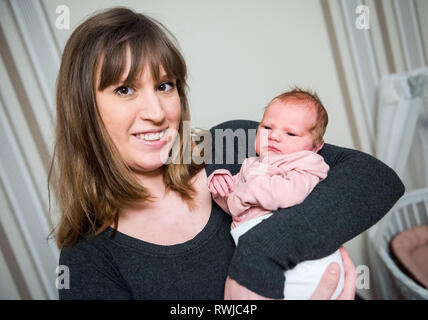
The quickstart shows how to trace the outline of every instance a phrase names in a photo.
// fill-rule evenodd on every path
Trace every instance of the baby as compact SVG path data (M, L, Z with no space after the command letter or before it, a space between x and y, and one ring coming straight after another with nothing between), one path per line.
M273 99L266 108L261 122L258 128L255 145L256 153L260 156L245 159L239 173L233 176L226 170L222 169L214 171L208 178L209 189L218 205L233 218L231 234L236 244L240 236L263 220L271 216L271 211L300 204L305 199L319 182L326 178L329 167L317 152L324 146L323 136L328 122L327 113L317 95L300 89L295 89L284 93ZM285 281L284 295L285 299L309 299L317 286L327 266L332 262L337 262L341 270L340 280L332 299L336 298L343 289L344 271L340 254L338 249L333 255L317 260L300 262L295 268L285 272Z

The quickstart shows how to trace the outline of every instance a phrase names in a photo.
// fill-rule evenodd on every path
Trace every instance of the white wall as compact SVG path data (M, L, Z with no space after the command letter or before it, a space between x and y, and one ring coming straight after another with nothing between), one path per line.
M318 92L328 111L330 119L325 141L343 146L354 147L348 124L320 2L316 0L305 1L285 0L263 1L251 0L225 1L200 1L196 0L176 1L117 1L111 0L79 1L49 0L43 2L58 43L61 49L73 29L95 10L118 5L127 6L156 18L170 29L177 38L188 65L189 73L190 102L192 118L195 126L207 128L223 121L239 118L257 120L261 119L264 106L273 98L291 85L309 86ZM55 28L56 6L65 4L70 8L70 30L59 30Z

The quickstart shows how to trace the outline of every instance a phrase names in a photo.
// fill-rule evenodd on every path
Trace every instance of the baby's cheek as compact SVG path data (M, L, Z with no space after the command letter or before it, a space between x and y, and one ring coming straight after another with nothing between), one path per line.
M258 155L260 155L260 145L259 140L257 135L255 142L255 150Z
M260 140L258 135L257 138L255 142L255 150L257 154L257 155L261 155L261 150L263 149L263 145L262 145Z

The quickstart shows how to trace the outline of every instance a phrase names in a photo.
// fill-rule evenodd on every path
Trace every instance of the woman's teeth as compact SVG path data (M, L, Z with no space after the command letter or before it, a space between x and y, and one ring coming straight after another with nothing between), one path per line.
M137 138L148 141L153 141L161 139L165 134L166 132L166 130L162 130L164 131L154 133L138 134L136 136Z

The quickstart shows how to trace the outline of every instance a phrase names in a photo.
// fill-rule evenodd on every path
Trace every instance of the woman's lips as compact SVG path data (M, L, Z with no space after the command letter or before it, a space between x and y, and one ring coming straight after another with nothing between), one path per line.
M168 128L165 129L148 131L132 134L138 138L148 141L151 141L161 139L166 133Z
M137 141L146 145L156 147L160 147L166 144L167 142L167 129L160 131L144 132L146 133L134 134L132 135Z

